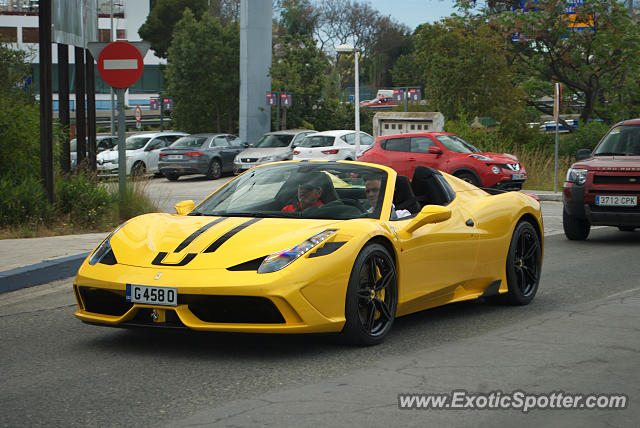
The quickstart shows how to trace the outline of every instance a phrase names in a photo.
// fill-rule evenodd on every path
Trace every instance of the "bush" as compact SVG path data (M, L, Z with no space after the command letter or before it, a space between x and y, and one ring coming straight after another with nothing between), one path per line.
M611 126L599 122L591 122L586 124L580 123L577 129L573 132L569 134L564 134L559 140L559 153L562 155L574 156L578 149L586 148L592 151Z
M55 183L56 205L57 211L63 215L69 215L70 222L82 228L102 228L112 218L106 218L113 212L112 205L115 198L105 187L97 185L95 179L84 174L66 177L59 177Z
M0 180L0 225L5 226L13 226L26 223L33 224L44 224L50 222L55 215L55 209L47 201L42 184L36 178L27 178L18 182L4 178Z

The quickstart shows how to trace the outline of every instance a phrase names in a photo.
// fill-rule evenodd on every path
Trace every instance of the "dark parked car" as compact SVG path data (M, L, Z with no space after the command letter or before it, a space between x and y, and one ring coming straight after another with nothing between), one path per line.
M591 153L587 148L579 150L576 157L577 161L569 168L563 188L563 226L566 237L572 240L583 240L587 238L592 225L616 226L623 231L632 231L640 226L640 208L638 204L638 195L640 195L640 118L621 122L612 127Z
M233 161L236 155L246 148L247 144L242 142L239 137L229 134L193 134L179 139L160 152L158 166L161 173L171 181L176 181L181 175L203 174L212 179L218 179L223 172L231 172L233 168Z
M422 132L381 136L377 138L373 146L358 157L358 161L375 163L388 166L396 170L398 174L412 177L416 166L420 165L427 166L446 172L477 186L481 187L508 190L520 190L527 177L526 171L513 154L482 152L455 134L444 132Z

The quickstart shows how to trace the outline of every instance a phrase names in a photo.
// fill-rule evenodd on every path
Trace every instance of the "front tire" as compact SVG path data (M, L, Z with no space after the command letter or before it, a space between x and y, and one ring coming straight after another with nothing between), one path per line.
M381 343L390 331L394 321L397 307L397 280L395 264L392 257L386 248L378 244L369 244L359 253L352 269L347 289L345 305L345 314L346 322L341 334L344 341L350 345L363 346L369 346Z
M589 221L585 218L575 216L567 213L566 209L563 208L563 229L566 237L570 240L584 240L588 237L590 230L590 225Z
M141 161L137 161L133 166L131 172L133 176L138 177L144 176L146 173L146 165Z
M531 302L537 292L541 274L541 258L542 252L540 239L536 230L532 224L527 221L521 221L516 227L513 233L507 257L506 272L508 287L508 291L505 297L507 303L514 305L525 305Z
M221 177L222 167L222 166L219 160L215 159L213 160L212 160L210 164L206 175L208 179L217 179Z
M480 187L481 184L474 174L467 172L461 172L456 175L458 178L471 184L472 184L477 187Z

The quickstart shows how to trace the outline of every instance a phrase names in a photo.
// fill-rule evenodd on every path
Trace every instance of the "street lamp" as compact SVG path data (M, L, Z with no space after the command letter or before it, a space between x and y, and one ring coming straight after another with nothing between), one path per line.
M359 67L358 60L359 50L353 46L349 44L342 44L335 48L338 53L355 53L355 92L354 96L355 106L355 129L356 133L355 144L355 153L354 160L357 160L357 157L360 150L360 130L359 101Z

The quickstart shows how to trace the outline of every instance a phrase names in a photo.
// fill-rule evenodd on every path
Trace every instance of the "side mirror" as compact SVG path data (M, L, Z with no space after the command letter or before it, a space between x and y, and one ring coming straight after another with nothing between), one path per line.
M400 235L408 236L421 227L428 224L432 224L442 222L447 220L452 216L451 210L447 207L436 205L425 205L422 209L409 223L405 228L400 231Z
M428 147L428 153L433 154L434 154L438 155L443 153L441 149L437 147L433 146L429 146L431 147Z
M591 151L588 149L579 149L576 154L576 160L580 161L581 160L589 158L591 155Z
M151 151L155 149L156 148L152 146L149 146L145 147L144 151L147 152Z
M174 207L178 215L186 215L190 213L195 207L195 204L193 200L184 200L186 201L182 201L175 204Z
M240 145L242 145L242 147L246 148L250 147L250 144L248 142L244 142Z

